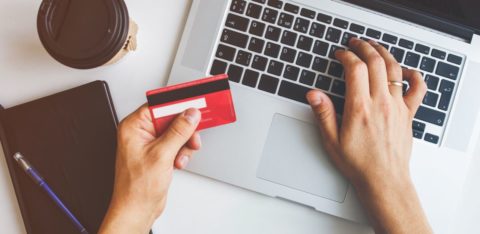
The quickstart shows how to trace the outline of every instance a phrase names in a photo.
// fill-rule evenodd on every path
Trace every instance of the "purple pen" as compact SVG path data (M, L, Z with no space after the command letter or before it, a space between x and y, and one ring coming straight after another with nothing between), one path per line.
M35 169L31 165L20 153L15 153L14 158L23 170L31 177L33 181L41 187L48 195L61 209L69 218L74 224L81 234L88 234L86 229L70 211L63 203L58 197L51 189L48 185Z

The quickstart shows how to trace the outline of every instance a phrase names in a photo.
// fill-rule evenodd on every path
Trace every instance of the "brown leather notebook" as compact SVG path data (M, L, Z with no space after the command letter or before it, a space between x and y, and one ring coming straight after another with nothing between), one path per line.
M68 208L86 228L89 233L97 233L107 209L113 190L116 143L117 119L107 84L101 81L97 81L44 98L0 111L0 138L26 229L27 233L38 234L57 234L80 233L73 224L44 191L28 177L14 161L13 156L16 152L22 153L45 179L52 189Z

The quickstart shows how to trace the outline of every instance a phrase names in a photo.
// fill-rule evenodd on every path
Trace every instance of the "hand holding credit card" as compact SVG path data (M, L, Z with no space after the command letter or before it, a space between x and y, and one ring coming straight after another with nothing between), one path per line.
M195 108L200 110L202 114L202 118L196 131L235 122L236 118L230 87L228 79L228 75L224 74L180 84L149 91L146 93L149 108L155 128L157 136L160 136L178 114L190 108Z

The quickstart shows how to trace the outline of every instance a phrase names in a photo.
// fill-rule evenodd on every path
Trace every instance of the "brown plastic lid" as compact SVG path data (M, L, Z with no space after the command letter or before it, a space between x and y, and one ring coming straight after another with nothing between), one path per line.
M42 43L50 55L62 64L75 68L82 69L94 68L105 64L117 54L122 48L127 39L129 27L129 18L127 8L123 0L43 0L39 10L37 21L37 28L40 39Z

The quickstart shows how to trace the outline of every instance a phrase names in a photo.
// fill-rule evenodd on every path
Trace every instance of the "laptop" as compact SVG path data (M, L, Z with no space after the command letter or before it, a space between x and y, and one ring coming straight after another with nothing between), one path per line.
M332 1L328 0L193 0L189 15L169 79L169 84L181 83L205 76L225 73L229 74L238 120L235 124L202 132L204 147L189 165L188 171L266 195L300 204L331 215L358 222L366 222L366 217L351 185L332 165L323 149L314 118L304 95L311 89L321 89L330 96L341 119L343 112L345 87L344 68L333 56L335 49L346 47L350 37L377 41L390 51L402 66L420 71L428 86L428 91L412 125L414 141L411 164L412 177L429 220L436 232L446 232L454 216L479 133L479 122L480 78L480 26L479 3L474 0L367 0Z

